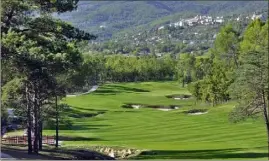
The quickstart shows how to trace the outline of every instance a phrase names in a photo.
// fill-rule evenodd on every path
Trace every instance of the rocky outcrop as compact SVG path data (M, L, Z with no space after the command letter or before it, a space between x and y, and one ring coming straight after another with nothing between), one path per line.
M93 150L104 154L116 159L122 159L129 158L129 157L138 155L141 151L136 149L121 147L115 147L99 146L95 146L97 147L92 147Z

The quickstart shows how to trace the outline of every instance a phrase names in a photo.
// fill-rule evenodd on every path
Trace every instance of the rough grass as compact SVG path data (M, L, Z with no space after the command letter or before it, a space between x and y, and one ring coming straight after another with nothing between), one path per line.
M145 83L132 83L108 84L103 86L93 93L77 97L68 98L63 101L72 106L73 113L80 113L82 117L75 117L69 116L73 124L73 129L60 131L60 136L63 136L63 147L82 147L86 148L94 145L121 146L146 150L132 159L207 159L211 158L216 159L228 158L233 159L264 159L267 157L266 146L266 132L262 119L254 120L249 120L237 124L233 124L228 121L228 115L230 111L234 106L233 102L227 103L214 108L209 105L195 102L193 98L185 100L176 100L165 97L166 95L179 94L189 94L185 88L181 88L179 84L175 82L149 82ZM169 111L162 111L144 108L140 109L128 109L120 107L126 102L130 102L139 104L166 105L180 105L180 109ZM191 109L208 109L208 114L191 116L182 112ZM103 110L102 114L91 117L85 117L85 113L99 112ZM54 135L54 130L47 130L43 133Z

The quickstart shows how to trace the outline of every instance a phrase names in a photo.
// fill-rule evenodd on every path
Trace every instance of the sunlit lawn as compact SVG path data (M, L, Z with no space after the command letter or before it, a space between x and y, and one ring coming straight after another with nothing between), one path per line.
M60 130L60 136L65 136L63 139L63 146L68 147L89 147L95 145L121 146L148 150L133 159L204 159L213 158L215 159L228 158L234 159L259 158L267 158L266 143L266 132L262 119L258 120L250 120L237 124L233 124L228 121L228 113L235 106L232 102L216 107L200 103L195 104L194 99L184 100L175 100L170 98L166 98L165 95L176 94L188 94L187 88L182 88L177 82L148 82L146 83L129 83L107 84L101 87L93 93L86 95L75 97L66 98L65 102L69 104L72 108L69 112L65 113L73 124L72 129L64 130ZM127 109L120 107L125 103L136 103L156 105L178 105L180 108L176 110L166 111L162 111L154 109ZM208 109L208 113L201 115L188 115L182 112L189 109L200 109L198 108ZM89 113L97 113L102 112L104 113L93 117L89 117ZM53 135L55 130L46 130L45 134Z

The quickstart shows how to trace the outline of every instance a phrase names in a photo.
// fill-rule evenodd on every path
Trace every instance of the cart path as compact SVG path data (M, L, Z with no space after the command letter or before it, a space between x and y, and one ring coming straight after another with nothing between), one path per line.
M95 86L91 86L93 87L88 91L87 92L75 95L67 95L67 97L73 97L83 95L88 94L97 90L99 86L97 85L93 85Z
M9 155L2 152L1 153L1 159L15 159L15 158Z

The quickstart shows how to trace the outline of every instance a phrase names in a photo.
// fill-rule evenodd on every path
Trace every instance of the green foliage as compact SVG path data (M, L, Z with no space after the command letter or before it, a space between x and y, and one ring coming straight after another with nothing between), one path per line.
M196 79L195 76L194 71L195 73L195 59L194 55L188 54L181 54L180 56L179 54L178 69L178 78L183 84L184 87L184 84L187 84Z
M210 57L196 59L196 67L195 71L197 74L197 78L193 84L192 84L190 89L192 94L196 96L197 100L201 100L212 103L214 106L220 103L228 101L230 98L230 94L229 89L230 85L234 82L235 76L235 71L239 65L239 46L240 40L239 38L240 34L235 30L231 24L228 24L222 28L216 39L214 43L214 47L210 49L209 53Z
M239 44L238 46L239 40L239 33L235 31L235 30L231 24L229 24L222 28L215 41L215 58L221 60L219 61L223 61L224 60L226 64L230 66L234 66L238 67L238 52Z
M118 54L114 55L107 55L109 56L98 54L91 54L89 55L84 55L84 60L74 79L75 82L83 84L89 86L105 82L129 82L144 81L153 80L157 81L162 80L173 80L175 75L175 66L176 62L171 55L166 55L162 58L158 58L154 56L143 56L139 57L135 56L126 56Z
M9 99L18 99L18 93L19 95L22 91L23 84L22 79L18 78L14 78L14 79L5 84L1 89L2 89L1 94L2 92L1 98L2 102L1 100L2 105L3 105L9 101Z
M210 50L212 58L204 59L209 61L203 61L203 59L195 59L196 63L194 71L199 74L202 73L202 76L198 76L198 80L194 80L194 82L190 83L188 87L190 92L196 97L196 99L212 103L213 106L226 101L232 98L233 99L238 100L238 104L234 110L230 115L230 120L237 122L241 120L244 120L249 117L254 117L264 111L267 105L268 93L268 22L264 23L257 19L250 23L246 29L241 40L240 36L230 23L222 28L216 39L214 48ZM186 67L188 66L182 62L182 66ZM187 64L191 64L189 61Z
M203 93L203 88L202 84L203 86L203 82L202 80L198 80L200 81L193 82L189 84L188 85L188 89L191 94L192 92L192 94L196 99L197 100L204 100L202 99L206 96L202 96L206 93Z
M233 85L231 86L232 90L232 96L238 100L238 106L234 112L238 116L242 116L235 119L236 121L240 121L248 117L254 117L263 113L264 119L265 117L265 122L268 122L268 116L267 112L268 102L268 73L269 69L268 62L268 22L263 23L259 20L255 20L248 26L243 36L243 40L240 44L240 67L236 71L236 79ZM235 116L231 118L234 120Z

